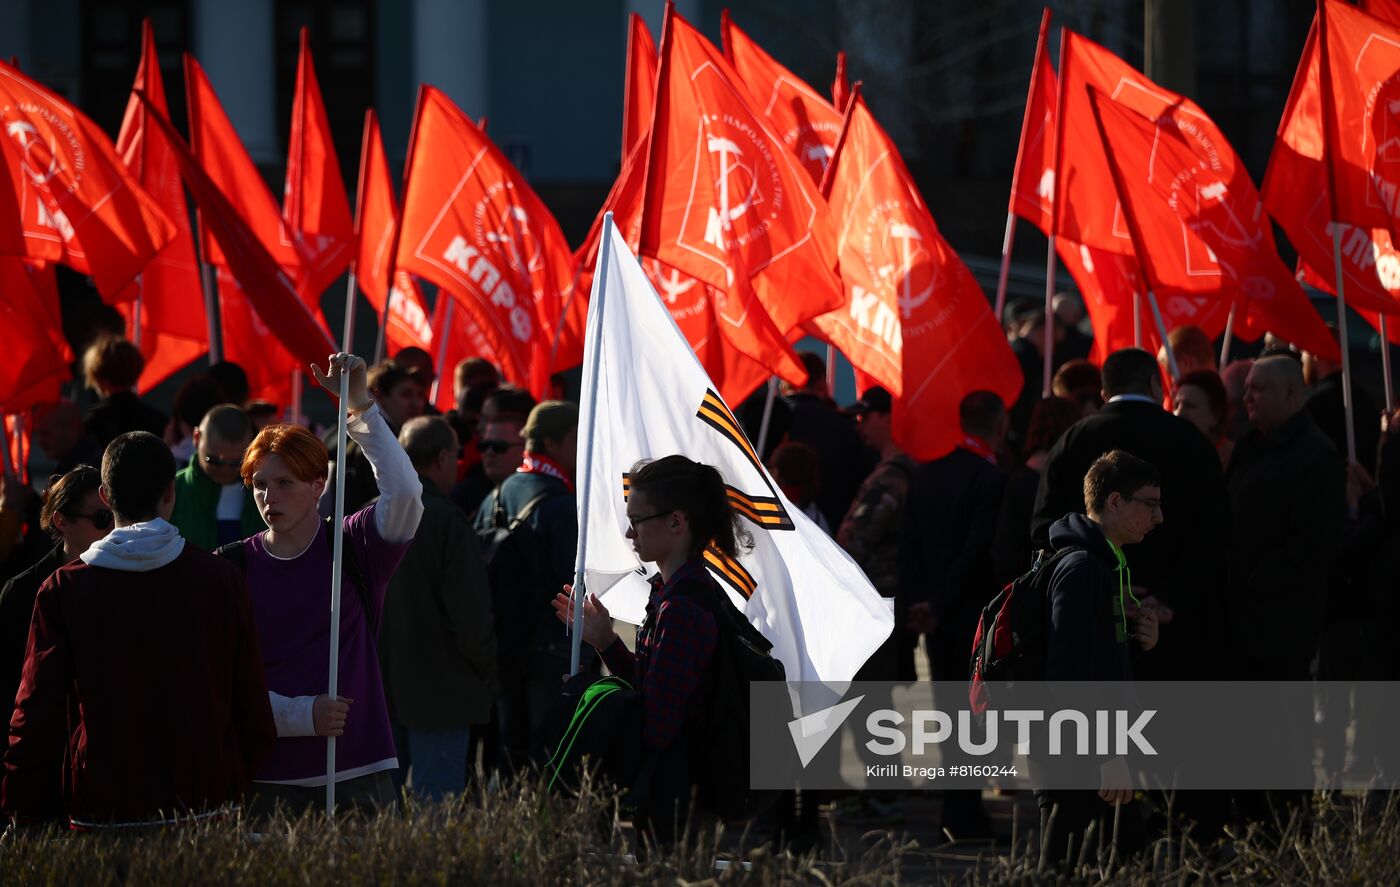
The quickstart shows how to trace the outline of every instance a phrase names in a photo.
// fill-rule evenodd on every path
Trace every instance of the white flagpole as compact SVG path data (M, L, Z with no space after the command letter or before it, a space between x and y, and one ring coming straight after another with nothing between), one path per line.
M1143 346L1143 337L1141 311L1141 295L1134 289L1133 301L1134 347L1141 349Z
M828 391L828 396L834 399L835 394L836 372L836 347L829 343L826 347L826 380Z
M220 336L220 327L218 319L218 304L214 268L207 262L201 262L201 280L204 292L204 301L209 342L209 362L211 366L222 361L223 357Z
M1147 298L1162 345L1166 352L1170 376L1174 382L1179 381L1180 375L1174 351L1169 342L1168 335L1154 292L1149 288L1147 292Z
M292 374L291 402L289 414L291 424L296 425L302 424L303 376L299 369L293 369Z
M1382 366L1384 385L1385 409L1388 415L1394 410L1393 380L1391 366L1390 343L1388 335L1388 324L1387 317L1383 312L1379 317L1379 330L1381 341Z
M1008 211L1003 243L1001 264L999 273L994 311L998 324L1004 325L1003 315L1005 306L1007 285L1009 276L1009 264L1016 226L1016 215L1012 212Z
M345 301L344 325L343 329L342 350L347 353L352 353L352 342L355 313L355 294L356 288L355 265L353 261L349 268Z
M1228 357L1231 344L1236 317L1236 313L1239 303L1236 299L1232 304L1227 320L1224 332L1222 346L1220 354L1219 366L1222 371L1227 364Z
M4 434L4 424L0 421L0 471L7 475L12 472L10 449L11 444ZM18 477L21 473L15 470L13 473Z
M1334 219L1331 226L1333 235L1334 257L1334 274L1336 286L1339 343L1341 352L1343 372L1342 386L1344 406L1347 448L1347 455L1349 463L1356 460L1356 451L1353 406L1345 297L1344 292L1344 272L1342 263L1341 224Z
M137 296L133 304L132 323L133 333L132 342L139 351L142 344L142 314L144 285L143 280L144 275L138 275L136 279L137 283Z
M445 361L452 323L455 304L450 295L443 290L439 290L438 298L448 298L449 300L445 309L442 330L434 332L434 335L440 336L435 363L435 372L429 395L429 403L436 404L439 385L444 373L443 365Z
M596 309L597 328L588 330L586 334L595 338L590 357L590 366L585 369L593 381L594 389L584 393L588 407L585 433L578 463L582 468L578 492L581 508L578 521L579 529L574 576L570 675L578 674L581 664L585 596L587 591L584 580L589 521L588 514L593 478L593 457L596 434L597 388L599 381L607 275L611 259L614 224L612 212L604 215L598 260L595 270L591 308Z
M779 385L779 379L775 376L769 378L767 394L761 421L757 444L757 453L760 459L764 458L771 417Z
M342 574L344 533L342 528L345 514L345 470L337 470L335 479L333 538L333 566L331 586L331 609L328 695L333 703L338 700L338 663L339 659ZM345 454L347 445L348 401L349 388L348 353L341 365L336 453ZM329 817L335 813L336 736L329 736L327 746L326 812Z
M385 307L380 317L374 354L374 365L379 364L383 358L386 329L393 303L396 287L391 276L385 303Z
M25 446L24 434L25 418L26 413L17 413L14 418L14 436L18 462L15 468L15 474L23 480L25 476L28 459L30 454Z
M1044 344L1042 397L1049 397L1052 392L1053 354L1054 340L1054 324L1053 297L1055 285L1056 257L1055 238L1052 234L1048 239L1046 266L1046 280L1044 316Z

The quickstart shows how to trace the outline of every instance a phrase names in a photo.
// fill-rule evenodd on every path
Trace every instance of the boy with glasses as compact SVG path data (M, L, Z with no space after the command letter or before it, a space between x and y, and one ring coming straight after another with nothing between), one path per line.
M1047 589L1046 663L1045 680L1056 682L1119 682L1132 680L1132 644L1147 652L1157 644L1158 613L1134 595L1132 574L1123 547L1138 544L1164 520L1160 474L1154 466L1121 450L1113 450L1094 460L1083 480L1084 513L1068 514L1050 526L1049 535L1052 551L1069 550L1055 563ZM1099 762L1100 790L1035 790L1044 842L1057 862L1074 841L1068 859L1075 859L1090 822L1099 821L1098 835L1115 834L1112 806L1128 805L1135 797L1126 760L1118 757ZM1135 849L1145 838L1140 811L1124 810L1117 832L1122 850Z

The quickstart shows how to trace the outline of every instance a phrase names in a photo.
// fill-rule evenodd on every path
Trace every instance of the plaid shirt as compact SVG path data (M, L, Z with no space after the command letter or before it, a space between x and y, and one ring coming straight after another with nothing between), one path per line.
M635 653L629 651L619 638L601 654L610 671L642 689L644 702L644 741L649 748L664 749L674 741L687 720L689 702L699 686L716 644L717 628L712 614L682 594L675 593L679 584L686 581L715 582L705 569L703 557L687 561L663 586L659 576L653 577L646 618L637 635Z

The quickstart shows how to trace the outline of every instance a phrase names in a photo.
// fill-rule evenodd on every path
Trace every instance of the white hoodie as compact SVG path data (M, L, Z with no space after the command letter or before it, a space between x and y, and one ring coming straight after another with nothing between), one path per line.
M145 572L157 569L170 563L182 552L185 542L175 527L164 519L158 517L151 520L113 529L107 536L93 544L79 557L84 564L130 572Z

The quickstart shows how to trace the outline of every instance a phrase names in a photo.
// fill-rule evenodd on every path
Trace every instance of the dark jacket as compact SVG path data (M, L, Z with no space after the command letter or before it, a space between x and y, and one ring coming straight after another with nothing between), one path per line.
M569 639L553 612L552 598L565 585L573 582L578 530L575 495L562 480L540 473L516 472L505 479L498 488L501 502L508 517L516 515L539 493L547 491L552 494L535 508L526 523L531 532L522 539L523 544L534 546L530 561L538 566L534 576L522 577L519 590L492 589L495 595L520 593L529 596L528 611L532 614L528 658L531 676L555 678L568 671L571 647ZM478 512L476 526L478 530L490 528L492 520L489 497ZM583 655L591 661L590 647L584 645Z
M1173 609L1175 618L1163 631L1149 661L1141 663L1143 679L1185 679L1218 675L1218 670L1198 653L1219 643L1221 632L1218 602L1224 582L1225 551L1230 539L1228 503L1218 453L1192 424L1147 401L1124 400L1106 404L1098 414L1081 420L1061 437L1046 460L1036 501L1031 538L1036 546L1047 547L1049 526L1067 514L1084 511L1083 480L1094 460L1112 449L1121 449L1154 465L1162 475L1161 494L1164 521L1139 544L1127 547L1135 582Z
M410 547L391 580L383 614L378 649L391 717L396 724L413 729L445 729L487 723L495 696L496 644L486 572L477 538L464 514L429 480L422 477L424 512Z
M1027 572L1034 562L1031 529L1041 472L1023 464L1007 477L991 549L995 584L1002 587Z
M901 584L909 604L928 601L939 624L938 633L951 632L957 639L960 658L966 661L979 611L995 593L990 547L998 516L1005 479L1000 469L980 456L958 446L948 455L917 468L910 485L901 550Z
M1069 514L1053 524L1049 532L1051 549L1080 548L1057 562L1047 590L1049 621L1046 638L1046 681L1131 681L1133 674L1128 637L1133 630L1124 613L1131 601L1127 589L1128 575L1120 575L1118 560L1101 529L1082 514Z
M809 394L795 393L785 398L791 412L791 423L787 431L788 440L809 445L818 455L821 473L821 486L815 501L818 508L831 528L838 528L862 481L877 464L879 456L862 442L850 417L840 414L830 402Z
M329 430L323 438L328 450L328 457L336 472L343 472L345 479L345 511L347 515L359 510L379 496L379 492L370 463L359 444L347 438L347 447L343 459L337 449L335 428ZM322 516L330 516L334 505L334 487L333 478L329 478L319 505ZM399 432L391 427L396 437Z
M85 430L95 438L100 449L104 450L111 441L122 434L133 431L147 431L159 437L163 436L168 420L165 414L141 400L135 393L129 391L115 393L96 404L88 414L84 422Z
M264 675L261 651L243 578L234 566L188 544L173 562L148 572L127 572L77 563L58 570L37 592L25 669L12 720L0 807L22 821L45 815L52 770L66 762L65 788L70 816L79 822L105 823L143 821L217 808L241 798L258 763L270 752L276 736Z
M186 541L211 552L219 546L217 515L221 486L208 477L198 465L198 453L192 455L189 464L175 475L176 496L170 523L177 528ZM239 539L243 539L263 531L267 526L261 517L254 501L251 486L243 487L243 504L241 513Z
M1308 664L1315 654L1323 622L1329 566L1341 547L1345 533L1345 471L1343 459L1304 408L1266 436L1254 429L1237 444L1229 469L1228 485L1233 521L1226 609L1230 643L1248 677L1304 680L1308 677Z
M19 686L35 598L40 587L49 576L65 564L63 545L61 541L33 566L6 582L0 592L0 714L4 714L2 723L7 732L16 692Z
M1331 441L1336 451L1344 457L1347 452L1346 439L1346 414L1344 406L1341 371L1337 371L1318 381L1313 387L1306 401L1306 408L1320 431ZM1361 385L1353 385L1353 425L1357 459L1370 474L1375 475L1380 437L1380 412L1370 394Z

